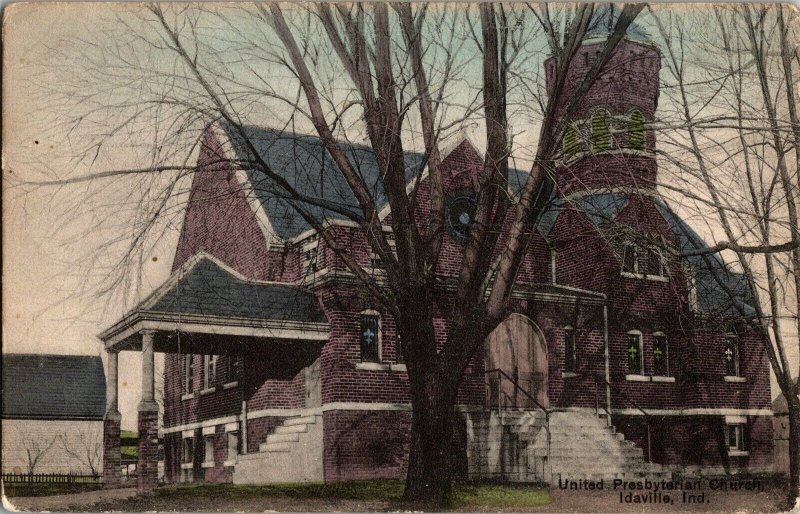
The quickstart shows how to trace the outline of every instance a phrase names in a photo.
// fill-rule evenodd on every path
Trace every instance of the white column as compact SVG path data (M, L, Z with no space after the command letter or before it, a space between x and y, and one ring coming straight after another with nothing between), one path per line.
M119 419L121 416L118 407L118 358L119 354L117 351L107 350L107 365L106 390L106 408L105 419Z
M157 411L158 407L154 399L154 339L155 331L151 330L144 330L140 332L142 339L142 391L141 400L139 406L139 411Z

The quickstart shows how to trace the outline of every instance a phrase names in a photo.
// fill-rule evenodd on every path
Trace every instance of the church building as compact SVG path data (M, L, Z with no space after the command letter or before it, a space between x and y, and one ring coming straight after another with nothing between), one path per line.
M727 473L771 470L773 446L768 359L751 319L755 312L748 282L713 253L683 256L708 245L659 195L654 121L659 95L660 51L632 28L568 121L556 170L554 193L538 219L506 315L467 370L458 396L454 459L459 478L544 482L567 476L581 478L670 477L672 473ZM254 483L403 478L407 464L411 417L408 378L393 317L368 301L356 277L260 171L233 164L252 161L254 151L303 194L325 201L308 207L338 244L379 280L384 273L380 259L371 253L362 229L325 208L326 201L356 208L357 202L317 137L251 126L241 132L224 123L213 123L205 132L170 279L100 336L109 357L105 455L118 455L117 356L119 351L142 351L144 379L139 414L139 487L145 489L155 486L159 438L163 445L167 482ZM447 228L438 270L444 288L459 272L484 158L467 139L443 155ZM380 204L386 203L376 159L368 146L341 144ZM588 39L573 58L565 87L574 89L602 47L604 38ZM159 425L153 387L154 352L165 353L163 421ZM406 154L407 178L425 193L423 155ZM508 187L512 196L520 191L527 172L512 169ZM108 457L103 472L108 483L119 479L119 463ZM450 320L444 315L433 322L444 339ZM554 61L544 62L547 87L552 89Z

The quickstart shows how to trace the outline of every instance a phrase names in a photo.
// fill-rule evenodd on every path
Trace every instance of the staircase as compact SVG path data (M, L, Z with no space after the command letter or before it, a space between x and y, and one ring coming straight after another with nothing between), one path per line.
M266 483L324 481L323 464L323 424L321 415L289 417L271 433L267 436L266 441L260 444L258 452L239 455L233 474L233 484L261 484Z
M671 479L671 473L662 469L661 465L646 462L641 448L626 440L592 410L568 411L550 411L549 424L545 424L545 414L540 410L504 410L469 414L467 419L469 478L491 479L518 482L550 482L565 478L599 481L621 478ZM549 433L549 458L548 453L548 429Z

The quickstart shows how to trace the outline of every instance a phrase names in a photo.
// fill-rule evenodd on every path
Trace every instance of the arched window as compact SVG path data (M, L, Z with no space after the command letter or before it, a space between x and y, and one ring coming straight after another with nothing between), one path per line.
M563 151L565 155L569 156L573 156L577 151L578 147L578 143L577 130L573 125L569 125L566 129L564 135L562 143L563 145Z
M366 310L360 313L360 350L362 362L380 362L381 344L381 332L380 315L377 311L371 310Z
M643 374L643 341L642 332L634 330L627 332L626 347L627 373L634 375L639 375Z
M607 150L610 148L610 115L608 111L604 109L599 109L594 111L591 118L592 140L592 148L594 152L599 152Z
M669 376L669 361L668 340L666 334L659 332L653 333L653 375L658 376Z
M741 376L740 361L740 355L739 340L735 334L729 334L725 336L723 354L724 363L726 376L736 377Z
M626 143L629 148L641 150L644 149L645 137L645 119L643 113L639 110L635 110L628 116L627 135L627 139Z

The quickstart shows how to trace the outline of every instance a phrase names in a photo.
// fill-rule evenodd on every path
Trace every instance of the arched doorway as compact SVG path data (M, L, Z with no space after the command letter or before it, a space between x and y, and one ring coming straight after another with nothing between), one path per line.
M488 381L487 401L490 407L536 408L534 402L511 383L510 377L518 383L520 387L529 393L543 407L549 407L548 388L548 362L546 341L541 331L533 321L521 314L512 314L497 327L486 339L486 366ZM498 372L493 370L501 370L507 377Z

